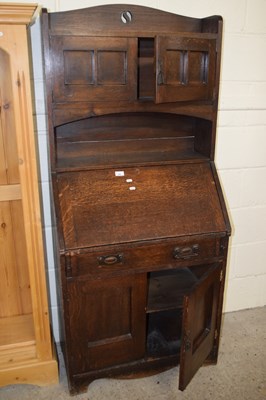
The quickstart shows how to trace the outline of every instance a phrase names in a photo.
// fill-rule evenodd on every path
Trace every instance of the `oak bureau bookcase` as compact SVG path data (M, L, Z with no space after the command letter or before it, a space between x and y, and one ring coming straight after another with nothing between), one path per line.
M85 389L92 380L103 377L142 376L180 364L179 388L183 390L203 363L217 363L228 243L230 226L214 162L221 48L222 18L217 16L200 19L185 17L145 7L119 4L49 14L43 9L42 20L49 122L50 156L60 264L58 279L62 301L62 323L64 348L70 391L75 393Z

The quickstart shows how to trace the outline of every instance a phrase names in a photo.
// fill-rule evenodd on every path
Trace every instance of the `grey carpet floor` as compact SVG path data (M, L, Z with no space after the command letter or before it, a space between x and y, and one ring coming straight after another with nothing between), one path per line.
M125 380L101 379L91 383L87 392L73 397L68 394L67 382L61 354L60 358L60 384L41 388L31 385L13 385L0 389L0 400L7 400L118 400L237 400L266 400L266 307L224 314L218 365L202 367L184 392L178 391L178 368L174 368L163 373L148 378Z

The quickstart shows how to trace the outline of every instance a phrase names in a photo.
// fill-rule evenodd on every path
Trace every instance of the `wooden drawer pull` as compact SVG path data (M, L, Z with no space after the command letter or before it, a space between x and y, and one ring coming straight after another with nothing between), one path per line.
M176 259L186 259L192 257L198 256L199 252L199 245L197 244L194 245L185 247L176 247L173 252L173 257Z
M118 254L116 255L112 255L102 256L98 257L98 261L100 265L113 265L119 263L121 263L123 259L123 255L122 254Z

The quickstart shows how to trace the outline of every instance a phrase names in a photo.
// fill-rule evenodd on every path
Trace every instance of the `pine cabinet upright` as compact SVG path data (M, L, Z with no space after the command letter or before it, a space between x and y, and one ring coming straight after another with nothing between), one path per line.
M1 3L0 2L0 253L1 257L0 268L0 386L24 383L42 385L55 384L58 380L57 362L53 349L53 342L50 330L43 237L42 232L37 160L33 122L28 36L28 26L34 19L38 9L36 4Z

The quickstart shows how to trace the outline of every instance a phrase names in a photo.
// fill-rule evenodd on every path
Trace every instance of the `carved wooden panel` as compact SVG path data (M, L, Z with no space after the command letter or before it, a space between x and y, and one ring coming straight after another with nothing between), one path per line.
M134 38L124 38L66 37L51 37L51 55L54 63L53 80L53 93L55 101L92 101L124 100L134 100L136 96L135 78L136 80L137 40Z
M212 100L215 76L215 40L202 38L176 37L162 37L157 37L157 69L156 102L182 101L197 100Z

